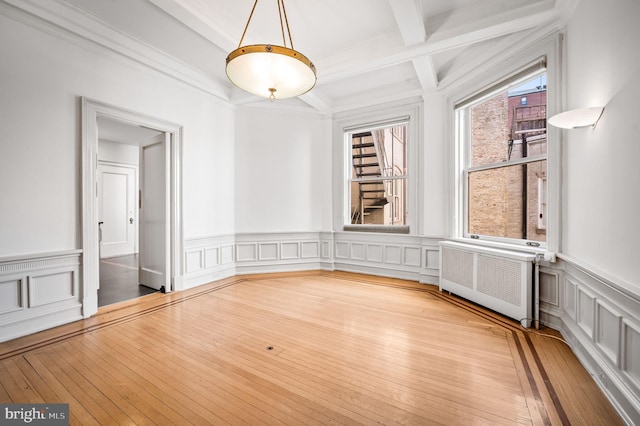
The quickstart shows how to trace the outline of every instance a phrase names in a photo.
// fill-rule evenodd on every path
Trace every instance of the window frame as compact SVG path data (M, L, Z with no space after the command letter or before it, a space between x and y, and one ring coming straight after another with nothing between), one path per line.
M334 123L334 172L334 230L340 232L361 232L407 234L416 234L418 230L418 184L417 180L421 139L421 126L419 122L421 105L413 103L408 105L391 106L381 111L350 112L337 117ZM399 225L351 224L350 213L351 202L350 198L351 167L351 141L348 134L356 133L360 130L370 130L383 128L402 123L407 123L407 146L406 201L406 224Z
M498 248L554 254L560 251L561 187L561 130L547 125L547 198L546 243L528 240L511 239L481 235L469 234L466 230L468 222L467 196L468 192L464 161L469 157L470 144L461 142L461 138L468 130L461 129L458 109L496 92L520 77L525 80L527 76L532 75L531 69L536 62L546 58L547 89L547 118L561 111L561 68L560 64L562 36L554 35L531 48L511 57L508 66L504 64L488 64L483 73L462 84L456 89L450 91L447 97L450 114L448 134L452 143L447 149L447 156L452 159L451 204L450 238L468 243Z

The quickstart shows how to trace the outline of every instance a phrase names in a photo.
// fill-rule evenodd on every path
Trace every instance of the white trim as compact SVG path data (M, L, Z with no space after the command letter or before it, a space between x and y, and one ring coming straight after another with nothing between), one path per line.
M182 129L179 125L83 97L82 102L82 180L83 260L82 300L83 316L87 318L97 312L97 290L99 282L97 211L96 185L98 137L97 130L97 116L103 116L131 123L170 134L171 153L170 166L171 170L170 207L170 217L171 236L170 240L171 260L170 264L172 288L166 291L183 289L182 279L183 271L183 244L181 178L182 148Z
M347 180L351 175L351 170L347 160L350 156L350 144L345 142L346 132L353 132L357 129L385 126L389 123L406 122L408 127L408 145L407 150L408 166L408 172L406 176L407 186L407 205L408 217L406 225L414 236L422 231L417 227L420 223L421 208L419 193L419 188L423 184L419 182L422 148L424 136L422 129L422 102L410 102L412 103L388 105L385 109L383 104L371 109L356 111L350 111L349 114L339 115L334 122L333 190L333 215L334 231L339 232L345 231L344 226L350 224L346 222L350 205L349 194L345 193Z
M459 151L461 148L457 142L462 128L461 117L456 112L455 106L472 93L478 93L484 87L492 86L497 79L495 75L508 76L518 72L518 64L530 63L540 57L546 56L547 92L547 116L554 115L560 108L561 76L561 47L562 37L556 34L545 39L530 48L511 57L507 62L495 64L491 71L469 81L447 94L447 103L446 110L447 118L446 139L451 142L445 145L445 152L447 163L451 168L448 175L451 180L449 198L452 220L449 226L450 237L463 239L467 220L467 213L465 205L466 181L462 172L464 168L463 159L468 157L468 153ZM546 244L540 241L540 248L536 251L546 251L552 255L560 250L561 226L561 155L560 132L551 126L547 128L547 189L547 225ZM483 241L509 245L516 250L523 250L528 240L519 240L495 239L482 235ZM479 240L464 239L468 242L474 244Z
M6 257L0 258L0 286L13 286L16 291L3 293L4 297L15 296L15 300L2 300L0 306L0 342L4 341L81 319L80 286L79 281L82 253L79 249Z
M198 70L174 57L167 54L145 42L130 35L116 28L94 15L88 13L68 2L61 0L31 1L24 0L1 0L0 5L0 13L74 44L91 49L99 48L103 51L114 52L122 57L141 65L152 69L195 88L203 91L225 101L229 101L230 88L222 84Z

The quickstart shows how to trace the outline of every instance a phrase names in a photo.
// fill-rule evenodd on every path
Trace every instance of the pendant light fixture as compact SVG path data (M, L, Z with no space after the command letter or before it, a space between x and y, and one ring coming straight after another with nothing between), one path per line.
M303 54L294 50L285 8L284 0L277 0L283 46L267 44L260 44L241 46L257 5L258 0L256 0L237 48L226 57L226 73L230 81L238 87L248 92L272 100L293 97L306 93L314 87L316 82L316 69L312 62ZM288 38L288 46L285 34L285 27Z

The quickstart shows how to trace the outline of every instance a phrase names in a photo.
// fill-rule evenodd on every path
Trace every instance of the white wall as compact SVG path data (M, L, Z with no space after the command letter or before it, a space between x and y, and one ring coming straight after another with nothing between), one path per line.
M421 182L420 193L422 200L421 210L423 223L421 229L424 236L438 238L448 235L448 231L451 220L447 218L451 215L449 206L446 175L449 171L444 142L446 133L444 127L446 123L444 109L446 105L443 93L429 93L424 95L424 116L423 120L424 132L424 141Z
M139 146L129 145L103 140L99 140L98 145L98 161L104 161L139 166Z
M321 231L331 230L331 121L319 115L284 111L275 104L270 111L269 106L262 108L243 107L236 110L235 207L236 233Z
M234 118L232 109L210 95L90 43L78 40L71 43L56 35L36 29L2 15L0 19L0 92L2 96L0 104L0 226L0 256L19 255L81 248L81 180L80 95L106 103L183 125L183 206L185 238L202 235L233 232L233 158Z
M567 27L566 36L566 109L593 106L605 106L604 113L596 128L564 131L564 190L562 251L584 265L611 277L616 282L640 295L640 264L638 260L640 233L640 168L637 163L640 158L639 128L640 106L640 26L636 23L640 13L640 3L636 0L618 0L613 4L597 0L581 0Z

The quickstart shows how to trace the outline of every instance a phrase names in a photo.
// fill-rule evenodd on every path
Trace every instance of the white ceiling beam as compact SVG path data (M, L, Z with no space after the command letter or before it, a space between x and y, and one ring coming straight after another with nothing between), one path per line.
M219 25L208 17L206 14L201 12L191 0L148 0L152 3L185 25L225 51L229 52L237 48L237 41L234 41L232 35L222 32Z
M299 96L298 98L320 112L329 113L332 111L332 108L327 100L323 97L318 94L318 91L312 91L311 91Z
M418 0L388 0L392 9L398 26L406 47L426 42L426 33L422 15L422 11ZM437 89L437 74L431 57L427 55L421 57L412 59L416 74L423 90L428 91Z
M422 13L420 5L417 0L388 0L393 12L400 31L406 46L410 46L415 44L422 43L426 40L426 33L422 17Z
M556 12L552 7L546 9L521 13L514 12L509 14L512 19L470 30L466 25L465 30L461 29L456 32L448 31L448 36L439 38L431 36L427 41L406 48L385 56L367 60L360 57L351 62L344 62L335 66L324 68L322 74L318 79L320 84L328 83L349 77L395 65L425 56L430 56L441 52L466 46L479 42L546 25L556 17Z
M431 56L426 55L419 57L413 58L412 62L422 88L425 91L432 91L438 89L438 83L437 70L436 70Z

